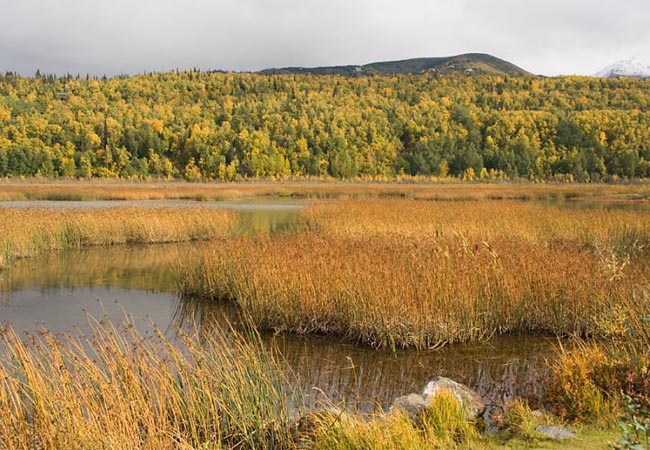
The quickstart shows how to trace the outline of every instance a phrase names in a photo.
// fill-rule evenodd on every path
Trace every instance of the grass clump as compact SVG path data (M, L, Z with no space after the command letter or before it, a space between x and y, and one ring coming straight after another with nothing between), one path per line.
M181 211L171 208L151 208L118 207L102 209L75 209L67 210L34 208L14 209L3 209L2 214L3 219L0 223L0 248L6 263L14 258L30 256L43 251L61 249L103 245L176 242L196 240L204 240L231 235L237 228L237 214L231 211L196 208L186 208Z
M125 331L110 324L94 322L91 327L92 337L69 335L55 336L45 332L24 342L11 327L2 331L0 354L0 449L52 448L105 449L218 449L222 448L265 449L292 448L287 381L274 357L264 349L257 334L244 335L227 328L206 337L182 336L173 341L160 334L141 335L131 326Z
M640 411L650 411L650 298L647 291L634 296L624 297L618 305L618 310L622 315L621 323L625 331L621 338L583 343L562 351L558 360L554 362L552 376L548 383L546 401L553 405L556 414L570 420L585 422L611 418L613 414L619 414L626 404L635 403Z
M471 448L470 443L478 444L481 438L473 423L467 421L463 407L451 393L442 393L433 399L432 403L423 415L420 423L414 423L405 413L383 414L372 417L368 421L363 418L344 414L333 415L328 413L317 418L317 426L311 447L316 450L375 449L390 450L394 449L409 450L428 448Z
M482 340L497 334L535 334L591 337L625 334L623 301L643 286L650 272L642 251L622 256L615 245L621 239L614 233L623 223L645 242L650 234L650 226L643 212L565 210L541 205L506 202L470 202L432 203L407 200L379 200L375 201L346 201L315 205L304 212L297 234L256 237L225 242L206 250L196 264L181 271L179 283L184 294L237 302L261 328L283 331L339 335L371 346L428 348L447 343Z

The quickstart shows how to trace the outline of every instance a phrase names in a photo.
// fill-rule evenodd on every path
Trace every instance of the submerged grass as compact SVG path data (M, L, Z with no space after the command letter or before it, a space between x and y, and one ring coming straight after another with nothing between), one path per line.
M261 328L292 332L333 334L378 347L435 347L445 343L486 339L496 334L541 333L549 335L608 336L624 334L627 317L621 303L647 284L648 269L646 251L650 242L650 223L643 211L573 210L514 202L466 202L430 203L407 200L344 201L317 205L303 213L301 232L291 235L256 237L225 242L206 250L200 262L185 268L179 279L183 294L237 302Z

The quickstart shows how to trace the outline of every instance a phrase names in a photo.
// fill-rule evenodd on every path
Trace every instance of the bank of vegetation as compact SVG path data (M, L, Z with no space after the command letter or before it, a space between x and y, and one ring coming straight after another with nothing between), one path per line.
M3 208L0 213L0 266L9 265L13 259L32 256L43 251L123 244L145 244L205 240L228 236L238 232L238 217L233 211L202 208L184 208L180 211L174 208L166 207L140 208L136 207L76 208L69 209L33 207L34 208Z
M156 200L216 201L259 199L359 199L402 198L424 200L530 200L557 201L592 201L602 203L646 203L650 197L650 183L585 184L508 182L498 183L466 183L450 180L433 182L428 178L406 178L391 181L373 182L358 180L350 181L330 180L308 180L256 181L236 183L205 182L199 183L154 181L146 182L115 180L76 181L72 180L0 180L0 201L131 201Z
M197 265L186 270L181 281L184 293L237 302L262 328L305 333L334 334L372 346L429 348L448 343L485 339L496 334L538 333L548 335L592 337L618 335L625 332L626 310L622 307L624 299L641 295L647 286L650 233L646 212L579 209L510 201L458 202L430 202L407 200L377 200L373 201L341 201L313 206L302 213L302 231L296 234L252 237L225 242L209 247Z
M404 413L388 414L381 412L365 417L330 407L317 411L306 411L280 359L263 345L259 335L246 326L238 331L226 326L214 325L211 333L168 337L156 330L141 335L129 321L119 326L90 319L90 335L40 333L25 338L10 327L0 329L0 405L4 412L0 417L0 448L10 450L75 448L103 450L164 449L210 450L225 449L337 449L387 449L418 450L422 448L465 449L534 448L566 448L562 445L549 443L533 430L536 424L554 420L549 417L538 418L523 402L513 402L502 419L508 431L495 439L481 435L482 421L467 421L465 410L453 395L444 393L434 399L420 422L414 422ZM571 442L571 448L602 448L616 436L611 431L601 432L587 429L583 436Z
M359 77L214 73L186 71L101 79L45 76L26 78L9 73L0 76L0 177L159 178L211 179L274 178L280 177L391 178L403 175L490 180L516 179L578 181L614 180L618 178L647 178L650 174L650 98L647 81L580 77L441 76L433 74Z

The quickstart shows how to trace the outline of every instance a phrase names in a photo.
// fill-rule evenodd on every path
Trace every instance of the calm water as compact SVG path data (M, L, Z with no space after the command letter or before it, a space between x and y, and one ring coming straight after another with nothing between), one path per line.
M205 243L96 248L48 253L34 258L19 260L10 271L0 272L0 323L10 323L18 330L36 330L42 327L54 332L69 330L74 326L84 328L89 314L96 318L107 317L115 321L123 320L126 314L131 314L138 327L147 328L152 322L172 336L177 327L202 326L207 333L214 317L236 314L232 307L196 300L180 300L176 294L175 268L181 258L192 258ZM308 404L317 404L326 396L335 401L342 401L366 411L378 406L387 407L396 396L421 390L427 380L436 375L444 375L466 383L492 398L506 398L519 391L534 392L536 378L545 367L544 360L553 356L554 340L523 338L503 338L480 344L450 346L441 350L426 352L406 351L391 353L362 348L330 338L266 335L264 341L278 349L302 388ZM238 203L243 225L251 232L279 232L293 229L296 225L299 205L294 202L274 205L267 202L258 207L251 203ZM30 202L30 206L37 204L53 202ZM180 202L156 202L157 205ZM103 207L104 202L93 202Z
M36 208L59 209L101 209L117 207L176 208L190 208L231 209L241 211L266 212L273 211L290 211L295 212L304 206L304 202L294 199L243 198L238 200L224 201L208 201L202 202L196 201L159 199L161 200L107 200L85 201L50 201L44 200L26 201L0 201L0 208Z

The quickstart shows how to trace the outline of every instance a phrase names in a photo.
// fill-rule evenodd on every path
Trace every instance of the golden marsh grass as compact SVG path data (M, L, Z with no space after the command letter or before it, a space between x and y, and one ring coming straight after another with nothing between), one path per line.
M0 180L0 201L23 200L133 200L186 199L199 201L233 199L252 197L342 198L372 198L393 197L438 200L483 200L498 199L553 200L574 199L625 202L647 201L650 197L650 184L566 184L500 183L464 183L451 181L432 183L407 179L402 182L340 181L311 180L258 181L231 183L190 183L177 181L171 182L135 182L94 180L88 181Z
M25 341L11 327L0 332L0 448L9 450L42 448L49 449L218 449L222 448L265 449L289 448L291 440L289 421L289 396L287 381L278 363L263 347L257 335L243 335L228 329L202 337L181 336L173 342L160 333L141 335L131 326L124 330L107 323L92 322L92 337L80 337L73 334L60 336L43 333Z
M405 200L343 201L317 205L303 213L302 231L294 235L257 237L225 242L206 250L200 263L186 269L181 276L181 290L186 294L235 301L263 328L295 332L334 334L377 347L433 347L446 343L486 339L495 334L526 333L587 336L616 335L624 332L625 312L619 305L647 285L646 245L650 242L650 224L644 211L573 210L521 202L428 202Z
M41 251L91 246L136 243L156 243L204 240L228 236L236 229L238 221L237 214L231 211L197 208L184 208L180 210L172 208L156 208L114 207L116 208L74 209L10 208L0 210L0 253L5 261L20 257L31 256Z

